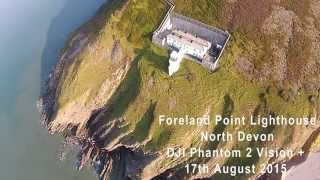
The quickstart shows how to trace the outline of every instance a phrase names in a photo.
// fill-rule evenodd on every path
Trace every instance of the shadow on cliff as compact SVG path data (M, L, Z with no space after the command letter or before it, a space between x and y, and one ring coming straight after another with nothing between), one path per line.
M150 58L161 59L165 57L153 53L150 49L146 48L144 49L136 49L135 52L136 56L130 64L130 68L106 105L92 113L92 114L86 125L88 136L94 140L94 145L99 149L103 151L105 147L115 140L118 140L127 145L131 143L140 142L146 139L150 128L154 119L154 113L157 103L151 101L149 106L137 124L134 130L125 136L121 137L124 133L123 129L119 128L119 126L123 126L123 116L133 102L138 98L141 87L142 74L140 67L140 62ZM155 156L151 154L146 155L141 149L136 149L134 150L123 145L122 145L110 150L106 150L107 154L103 153L98 158L99 162L103 162L98 166L97 174L101 177L106 177L110 179L128 179L128 174L135 175L139 174L141 170L155 158ZM165 66L161 63L157 61L150 65L160 69L161 69ZM112 167L110 172L104 171L102 169L107 169Z
M130 68L126 75L124 79L120 84L111 98L110 97L109 103L99 110L96 111L87 122L86 127L88 131L89 136L94 138L98 147L104 147L106 143L110 142L113 138L117 137L120 132L119 128L113 128L115 124L109 123L113 120L121 117L128 107L130 103L134 101L138 94L139 93L141 77L140 75L138 62L142 58L142 54L139 54L131 63ZM107 138L104 137L105 132L109 132L105 135L109 137ZM115 121L115 123L119 123L119 121Z
M122 134L121 130L117 127L122 120L124 114L129 107L131 103L135 101L135 100L139 94L141 86L141 73L139 65L139 62L145 60L152 63L150 65L162 71L165 71L167 65L165 61L163 61L164 57L155 53L151 50L147 48L142 49L136 49L135 52L137 55L130 65L130 68L125 77L120 84L113 95L105 106L93 113L86 125L86 129L88 130L88 135L94 138L99 147L103 147L114 139ZM151 102L149 108L144 116L137 125L140 130L144 125L143 130L148 131L147 127L151 126L151 121L153 121L153 112L156 106L156 102ZM132 132L136 140L140 141L145 138L145 135L141 136L136 134Z
M228 167L241 165L242 166L251 166L256 165L259 161L260 158L258 152L255 148L261 148L265 146L264 142L260 140L256 141L251 141L243 142L241 147L239 144L235 145L233 149L240 149L243 156L239 157L232 157L228 158L223 166L227 166ZM256 107L252 115L253 119L253 121L256 121L258 116L269 116L276 117L275 113L271 111L270 107L268 106L268 102L266 96L267 95L263 93L259 95L260 102ZM247 133L249 132L255 134L266 134L266 135L273 132L275 128L275 125L271 125L266 128L247 128L243 131ZM224 174L225 173L217 173L211 177L214 179L234 179L234 177L228 173ZM250 175L242 174L241 173L237 175L237 179L246 179L250 178ZM252 150L249 157L247 148L251 148ZM272 160L273 159L268 160L271 162Z
M157 176L152 179L153 180L162 180L169 179L174 180L187 179L191 178L192 173L187 173L186 168L184 168L185 164L181 164L173 168L169 169ZM226 94L224 97L223 107L221 115L224 118L230 118L234 110L234 103L229 94ZM218 124L217 124L214 129L212 133L215 134L220 134L224 132L227 126L222 122ZM206 149L209 149L213 150L217 149L218 146L220 142L216 142L211 142ZM210 159L205 159L205 161L201 160L196 160L191 163L203 163ZM207 178L202 178L205 179ZM214 179L216 178L211 178Z
M224 96L224 101L222 114L221 115L223 119L228 118L226 119L230 119L234 110L234 103L230 96L228 94ZM218 135L218 134L222 134L225 130L227 126L221 120L215 127L212 133ZM215 142L210 142L209 149L216 150L220 142L218 141L213 141Z

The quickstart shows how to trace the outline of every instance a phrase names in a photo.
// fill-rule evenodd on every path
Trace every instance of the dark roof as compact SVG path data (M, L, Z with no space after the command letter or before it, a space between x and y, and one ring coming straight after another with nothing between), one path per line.
M170 18L173 25L173 28L182 31L187 32L206 40L211 42L214 44L219 44L223 47L229 36L229 34L216 28L212 27L200 22L181 15L174 13L172 13Z

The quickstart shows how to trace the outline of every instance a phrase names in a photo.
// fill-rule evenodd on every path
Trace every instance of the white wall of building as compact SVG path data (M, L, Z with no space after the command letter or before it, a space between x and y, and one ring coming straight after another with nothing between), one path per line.
M199 58L203 58L208 51L210 47L200 46L192 46L192 44L188 43L183 43L185 42L181 41L177 38L174 37L176 36L167 36L167 44L170 46L172 46L180 50L183 49L184 49L185 53Z

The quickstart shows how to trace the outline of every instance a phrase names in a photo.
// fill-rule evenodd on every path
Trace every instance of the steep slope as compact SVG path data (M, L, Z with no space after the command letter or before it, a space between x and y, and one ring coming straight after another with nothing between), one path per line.
M188 61L184 61L178 73L173 77L167 76L168 52L151 44L151 35L161 21L168 7L164 1L145 0L119 1L114 0L108 2L93 19L74 33L48 82L48 86L41 99L43 118L51 133L61 133L65 135L68 143L81 145L78 164L80 169L85 163L92 164L102 179L122 179L126 178L139 179L163 178L172 179L197 178L232 178L215 174L187 174L183 165L191 162L208 164L212 168L216 163L225 164L239 164L248 165L282 161L285 159L251 158L238 159L234 158L165 158L165 147L201 147L209 149L224 148L238 148L244 151L246 147L266 147L291 148L296 151L300 150L306 142L315 141L318 127L285 127L251 128L240 126L211 125L207 127L190 126L186 127L158 125L158 115L166 115L175 117L188 115L192 116L215 115L220 114L224 117L257 115L265 116L283 115L297 117L319 115L319 46L319 2L315 0L306 1L301 7L298 1L267 1L259 2L247 0L197 0L191 1L175 0L178 12L227 30L232 34L231 40L221 60L220 69L212 74L198 65ZM216 142L200 142L199 131L207 130L216 134L228 131L234 133L240 130L250 133L273 133L277 136L274 143ZM239 176L240 179L246 179L250 176ZM309 150L311 146L304 146L305 150ZM318 150L316 143L312 150ZM249 175L254 177L259 174Z

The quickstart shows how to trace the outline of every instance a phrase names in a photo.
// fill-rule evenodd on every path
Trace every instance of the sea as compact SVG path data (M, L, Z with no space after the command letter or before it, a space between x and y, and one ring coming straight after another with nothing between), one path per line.
M73 158L68 158L62 162L56 158L61 145L63 138L59 136L52 136L48 135L47 130L40 125L40 119L36 104L40 91L43 80L47 79L49 73L57 61L59 54L71 32L90 19L106 0L1 0L0 3L0 139L0 180L86 180L97 179L93 170L87 168L78 173L75 169Z
M63 138L58 135L53 136L48 134L47 130L41 126L39 113L37 109L37 100L40 94L41 86L52 70L66 41L72 32L92 17L103 4L107 0L0 0L0 180L95 180L97 178L93 170L88 167L79 172L75 170L75 160L74 156L70 155L63 161L59 160L59 151L62 146ZM311 155L306 161L296 166L289 171L283 179L287 180L302 179L319 179L318 171L320 167L320 154L316 153Z

